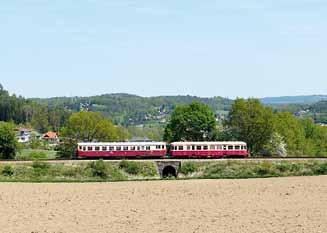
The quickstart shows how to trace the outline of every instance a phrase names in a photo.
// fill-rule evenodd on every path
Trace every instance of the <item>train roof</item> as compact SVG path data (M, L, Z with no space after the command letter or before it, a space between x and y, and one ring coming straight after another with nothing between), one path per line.
M79 146L143 146L160 145L166 145L166 143L164 142L85 142L81 143L78 143Z
M209 141L205 141L201 142L174 142L170 144L176 146L181 145L179 146L186 145L236 145L246 145L246 143L241 141Z

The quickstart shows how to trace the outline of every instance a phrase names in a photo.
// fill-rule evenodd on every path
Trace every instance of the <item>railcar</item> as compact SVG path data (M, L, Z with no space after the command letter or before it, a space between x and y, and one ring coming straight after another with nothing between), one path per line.
M77 159L82 159L86 158L91 159L97 159L101 158L105 159L116 158L174 158L178 159L187 158L227 158L231 157L244 158L248 156L247 144L244 142L231 141L227 142L174 142L168 145L164 142L126 142L104 143L94 143L90 142L84 143L78 143L77 154Z
M221 158L236 157L243 158L248 156L247 144L244 142L230 141L232 142L177 142L171 143L170 154L171 158Z
M78 143L77 154L77 159L90 158L88 159L97 158L155 158L160 158L166 156L167 150L166 143L162 142L126 142L104 143L96 143L89 142L85 143Z

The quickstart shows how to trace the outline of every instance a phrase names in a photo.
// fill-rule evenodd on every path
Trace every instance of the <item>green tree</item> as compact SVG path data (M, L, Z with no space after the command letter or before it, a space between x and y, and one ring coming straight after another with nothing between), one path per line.
M44 132L48 131L49 128L48 117L47 113L45 108L36 106L34 106L34 113L32 118L31 123L34 129L35 129L40 132Z
M119 139L118 135L117 130L110 120L104 118L100 113L90 112L79 112L71 115L67 123L67 125L62 131L61 137L73 139L77 141L84 141L88 142L97 141L116 141Z
M302 155L303 153L304 144L305 138L305 134L304 129L300 121L294 117L291 113L287 112L280 112L275 114L275 131L280 135L281 135L286 144L286 147L288 155Z
M61 136L62 140L60 144L57 148L57 156L61 158L69 158L74 157L78 142L106 141L115 141L120 140L118 132L117 128L111 123L111 121L103 117L100 113L92 112L78 112L72 114L69 118L67 122L65 127L61 130Z
M241 99L236 99L231 108L228 118L224 123L225 127L226 127L228 132L232 132L232 137L238 140L247 142L251 154L256 155L262 154L264 150L265 145L270 141L273 135L274 129L274 118L273 113L271 108L263 106L259 101L259 100L251 98L247 100Z
M164 136L164 140L169 142L176 141L203 141L212 140L216 138L217 132L217 127L215 119L214 114L210 108L206 105L198 102L194 102L188 105L177 106L173 112L169 121L165 129Z
M0 122L0 158L3 159L14 159L15 157L18 146L18 141L17 143L16 137L14 132L14 128L13 124L4 122Z

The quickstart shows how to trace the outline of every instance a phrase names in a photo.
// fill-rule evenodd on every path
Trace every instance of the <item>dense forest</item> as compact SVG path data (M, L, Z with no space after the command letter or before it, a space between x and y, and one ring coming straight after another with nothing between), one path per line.
M49 106L40 104L35 102L36 101L26 99L20 96L11 95L5 90L0 83L0 121L11 122L15 123L16 125L20 125L33 128L40 132L44 132L48 130L57 130L64 125L70 114L70 111L65 109L58 106Z

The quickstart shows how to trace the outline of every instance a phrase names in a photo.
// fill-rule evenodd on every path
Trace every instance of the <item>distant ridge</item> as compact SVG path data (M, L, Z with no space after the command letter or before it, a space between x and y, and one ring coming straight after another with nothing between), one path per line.
M206 104L212 109L218 118L224 118L228 112L234 100L217 96L208 98L187 95L165 96L144 97L133 94L123 93L113 93L109 94L103 94L95 96L83 97L60 97L32 99L40 104L44 104L51 108L62 107L72 112L83 110L100 112L105 116L111 118L115 124L130 125L156 124L165 123L173 110L177 105L186 104L196 101ZM303 110L309 109L310 114L314 110L316 113L325 108L326 103L320 103L327 100L327 95L308 95L306 96L292 96L268 97L260 99L263 104L285 109L293 113ZM289 108L291 104L293 107Z
M260 100L263 104L272 105L294 104L313 104L323 100L327 100L327 95L302 95L300 96L289 96L273 97L269 97L261 98Z

